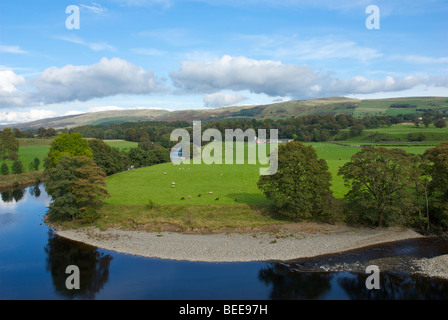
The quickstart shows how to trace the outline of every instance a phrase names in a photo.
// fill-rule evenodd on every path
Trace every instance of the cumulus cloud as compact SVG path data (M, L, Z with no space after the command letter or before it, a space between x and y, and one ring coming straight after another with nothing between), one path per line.
M34 121L42 119L51 118L57 116L56 112L49 110L36 109L24 112L0 112L0 125L6 125L12 123L22 123Z
M166 89L163 83L154 74L153 70L145 70L125 60L117 58L108 59L104 58L98 63L93 65L81 66L68 65L61 68L53 67L47 69L38 77L29 81L36 89L36 98L45 103L53 103L73 101L86 101L96 98L100 98L122 94L136 95L158 93L164 92Z
M240 94L227 94L219 92L211 94L205 96L204 99L204 106L208 108L218 108L235 105L237 103L247 99L247 98Z
M13 107L21 106L24 104L26 97L26 93L18 89L18 87L23 86L27 83L24 77L20 75L17 75L14 71L6 69L7 70L0 70L0 108Z
M298 99L312 98L326 96L342 96L350 94L361 94L398 91L409 89L421 84L430 85L447 85L446 78L433 78L414 76L399 78L387 77L383 79L377 79L373 80L358 76L348 79L339 79L329 72L320 72L305 65L284 64L279 61L267 60L257 60L241 57L224 56L220 59L215 59L209 62L193 61L182 61L179 71L170 73L174 84L181 92L210 93L222 90L242 91L246 90L258 94L264 94L275 97L283 97L287 96Z
M308 66L290 65L285 65L278 61L266 60L255 60L244 57L238 57L224 56L220 59L215 59L211 62L191 61L185 61L181 63L180 71L169 73L175 86L183 91L192 92L201 92L210 93L227 89L235 91L239 91L248 90L254 93L261 94L263 93L272 96L285 96L294 93L305 93L315 84L321 81L325 80L326 76L318 73Z

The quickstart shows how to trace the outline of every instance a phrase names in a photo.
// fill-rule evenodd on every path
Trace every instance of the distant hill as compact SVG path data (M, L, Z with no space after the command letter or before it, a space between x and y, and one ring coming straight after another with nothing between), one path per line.
M42 127L59 129L90 125L144 121L190 121L199 120L203 121L245 119L287 118L306 115L339 114L349 114L361 118L365 116L393 115L415 113L430 110L448 113L448 97L416 97L385 99L363 100L340 97L331 97L310 100L281 102L267 105L237 106L215 109L199 109L172 111L157 109L135 109L99 112L45 119L26 123L10 125L0 127L18 128L22 130Z

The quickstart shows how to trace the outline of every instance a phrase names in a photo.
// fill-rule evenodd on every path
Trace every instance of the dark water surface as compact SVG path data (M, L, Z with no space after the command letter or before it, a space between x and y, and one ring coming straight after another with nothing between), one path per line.
M368 290L365 285L368 275L361 271L369 261L384 258L406 259L410 257L430 257L448 253L447 242L435 242L429 239L412 240L334 255L285 262L205 263L153 259L117 253L82 244L59 237L42 221L50 200L42 185L1 193L0 208L0 299L6 300L25 299L139 299L172 300L248 300L289 299L448 299L448 281L436 280L400 272L381 272L381 288L377 290ZM80 290L67 290L65 283L68 275L64 272L69 264L80 267Z

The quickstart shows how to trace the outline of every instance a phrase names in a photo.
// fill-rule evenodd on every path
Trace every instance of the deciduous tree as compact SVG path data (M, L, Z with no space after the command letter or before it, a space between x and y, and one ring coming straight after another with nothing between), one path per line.
M332 197L330 189L331 174L328 170L328 166L325 160L319 159L316 152L312 146L306 146L299 142L290 142L279 146L278 155L278 169L276 174L272 175L261 176L258 182L258 187L268 198L272 200L279 213L296 219L315 218L327 214L327 205Z
M400 149L388 149L380 147L365 147L360 151L352 156L351 160L340 168L338 174L343 176L346 185L349 189L346 198L349 203L349 212L353 213L363 221L369 221L376 224L381 227L390 222L404 217L414 209L413 197L410 190L414 185L419 176L419 171L413 156Z

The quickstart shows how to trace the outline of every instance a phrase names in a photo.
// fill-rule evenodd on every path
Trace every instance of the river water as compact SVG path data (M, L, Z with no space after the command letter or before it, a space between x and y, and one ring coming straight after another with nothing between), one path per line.
M405 264L411 257L430 257L448 253L448 244L442 241L436 242L425 239L399 242L393 245L383 245L336 255L282 262L206 263L155 259L122 254L86 245L59 237L43 221L50 199L42 185L1 193L0 208L0 300L116 299L189 300L232 300L311 299L315 300L386 299L448 299L448 281L433 279L421 276L412 276L405 272L380 272L380 290L368 290L365 285L368 274L362 271L368 262L377 259L392 259ZM69 290L66 286L66 267L74 264L80 268L80 290Z

